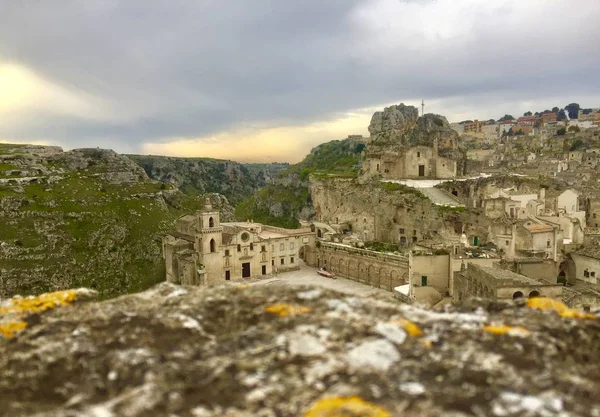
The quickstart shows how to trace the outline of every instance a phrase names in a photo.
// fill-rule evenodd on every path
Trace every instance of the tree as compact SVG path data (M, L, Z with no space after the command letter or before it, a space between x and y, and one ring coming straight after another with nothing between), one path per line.
M560 109L557 107L553 107L552 110L552 112L556 114L557 113L558 113Z
M558 136L562 136L566 134L566 128L564 127L560 127L562 128L558 129L556 133Z
M473 121L471 120L465 120L460 122L459 121L459 125L461 125L473 123Z
M569 132L580 132L581 128L580 130L579 126L573 125L574 126L570 126L568 129Z
M559 121L563 121L567 119L567 117L564 109L562 109L558 112L557 116L557 120Z
M583 109L582 113L585 115L589 114L593 112L593 109L589 108L585 109Z
M494 124L497 122L493 119L489 119L487 122L487 124Z
M540 114L539 112L535 112L534 115L535 116L537 117L541 115Z
M497 120L500 122L511 120L515 120L515 119L512 115L506 114L504 116Z
M523 116L527 117L528 116L532 116L532 112L530 111L528 111L524 113Z
M578 149L579 148L584 145L583 141L580 139L575 139L573 143L569 149L569 151L574 151Z
M571 103L566 106L565 105L565 110L567 110L569 118L572 119L577 119L580 106L578 103Z

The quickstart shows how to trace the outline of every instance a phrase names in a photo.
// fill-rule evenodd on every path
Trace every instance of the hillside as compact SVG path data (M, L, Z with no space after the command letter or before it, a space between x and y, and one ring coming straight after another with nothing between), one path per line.
M151 179L160 181L175 186L188 195L201 195L207 193L218 193L224 195L232 204L236 204L253 195L255 191L271 182L273 177L282 170L288 168L289 164L285 163L259 164L242 164L231 161L206 158L187 158L160 156L126 155L132 160L142 167L146 173Z
M194 211L199 205L198 198L184 195L169 185L150 180L142 169L128 158L111 151L98 149L82 149L65 152L55 147L21 146L0 144L0 257L0 298L16 294L27 294L72 287L85 286L98 290L103 298L140 290L164 279L164 266L161 254L161 235L172 227L174 220L181 214ZM224 197L214 202L228 208ZM232 217L232 208L225 211Z
M257 222L266 223L283 227L294 228L299 226L299 219L307 219L314 215L308 188L308 181L309 175L324 176L332 175L353 177L357 175L360 163L360 156L365 144L361 139L345 139L332 141L315 147L302 161L278 173L274 178L272 183L257 191L255 195L238 204L236 208L236 217L241 220L252 219Z

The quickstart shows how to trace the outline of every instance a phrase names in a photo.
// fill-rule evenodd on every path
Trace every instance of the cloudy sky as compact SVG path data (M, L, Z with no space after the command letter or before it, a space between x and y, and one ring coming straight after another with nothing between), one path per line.
M586 107L600 107L600 0L343 0L0 0L0 141L56 144L68 149L79 147L103 147L126 153L216 157L244 161L299 161L314 145L353 134L366 134L372 112L393 103L419 104L424 98L427 111L445 115L450 120L498 118L506 113L519 114L577 102Z

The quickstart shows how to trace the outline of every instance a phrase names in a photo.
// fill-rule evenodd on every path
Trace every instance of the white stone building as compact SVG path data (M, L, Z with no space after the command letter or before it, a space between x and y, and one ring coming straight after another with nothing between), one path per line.
M203 210L198 211L195 215L186 215L176 221L176 231L167 234L163 239L163 257L165 261L167 281L188 285L197 285L216 284L226 281L257 277L298 268L301 256L306 252L306 247L315 244L315 234L310 228L298 229L286 229L250 222L221 223L219 212L213 209L208 200Z

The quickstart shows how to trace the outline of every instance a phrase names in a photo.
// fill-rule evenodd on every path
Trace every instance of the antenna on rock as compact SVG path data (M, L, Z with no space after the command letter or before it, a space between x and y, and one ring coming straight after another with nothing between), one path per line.
M421 104L422 110L422 116L424 116L424 110L425 104L423 99Z

